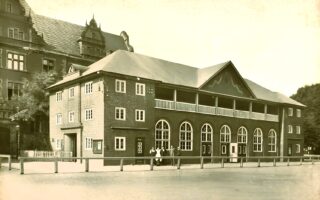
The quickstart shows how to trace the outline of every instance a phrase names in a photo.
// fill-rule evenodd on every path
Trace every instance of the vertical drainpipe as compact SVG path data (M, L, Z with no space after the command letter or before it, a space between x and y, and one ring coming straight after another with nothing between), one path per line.
M80 154L81 160L80 158L80 163L82 163L83 151L83 131L82 120L81 116L82 118L81 106L82 102L81 87L81 83L79 83L79 115L80 131Z
M286 109L282 108L281 124L280 139L280 157L283 157L284 155L284 120L285 110ZM283 162L283 158L281 158L280 161Z

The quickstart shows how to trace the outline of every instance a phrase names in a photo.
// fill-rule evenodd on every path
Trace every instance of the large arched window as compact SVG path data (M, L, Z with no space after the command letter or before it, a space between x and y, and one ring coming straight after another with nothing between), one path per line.
M263 136L262 130L260 128L256 128L253 135L253 151L256 152L262 152Z
M202 126L201 131L201 141L204 142L212 142L212 136L213 130L211 125L207 123L206 123Z
M220 142L223 143L230 143L231 141L231 130L229 126L225 125L223 125L220 130Z
M181 150L192 151L193 141L193 130L191 124L187 122L183 122L180 127L180 146Z
M247 143L247 130L246 128L242 126L242 127L239 128L237 134L237 142L240 143Z
M162 146L166 149L168 149L170 145L170 127L168 122L164 120L160 120L156 123L155 130L155 145L156 149L157 147L161 148Z
M271 152L276 152L276 134L275 130L271 129L268 134L268 151Z

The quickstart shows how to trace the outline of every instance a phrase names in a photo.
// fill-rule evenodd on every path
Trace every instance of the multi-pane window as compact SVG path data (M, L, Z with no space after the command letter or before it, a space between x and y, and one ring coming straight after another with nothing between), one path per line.
M293 133L293 126L292 125L288 125L288 133Z
M7 56L7 68L10 69L22 71L25 71L25 56L20 54L12 53L8 53Z
M8 28L8 37L13 39L24 40L24 32L22 31L18 28Z
M115 145L115 150L121 151L125 151L126 149L126 138L124 137L115 137L115 143L114 147Z
M262 130L260 128L256 128L253 135L253 151L256 152L262 152L263 135Z
M155 130L155 147L157 148L161 148L162 146L166 149L169 149L170 145L170 127L168 122L164 120L160 120L156 123Z
M268 136L268 151L271 152L276 152L276 133L273 129L269 131Z
M14 38L14 29L12 28L8 28L8 37L10 38Z
M288 116L293 116L293 108L288 108Z
M212 136L213 130L210 124L206 123L202 126L201 131L201 141L204 142L212 142Z
M92 149L93 143L93 139L89 137L86 137L85 140L85 149L88 150Z
M22 95L23 84L20 83L8 82L8 92L7 90L8 94L8 100L11 100L13 96L18 96L18 97Z
M87 82L89 83L85 83L85 89L84 87L85 91L85 94L89 94L92 93L93 89L92 82Z
M75 115L74 111L70 111L69 114L69 122L74 122L74 119Z
M231 130L229 126L225 125L223 125L220 130L220 142L223 143L230 143L231 141Z
M115 110L115 119L118 120L126 120L126 108L118 107L116 107Z
M299 119L301 116L301 109L297 109L296 111L296 115Z
M301 127L300 126L296 126L296 134L300 134L301 132Z
M116 92L121 93L126 93L126 81L124 80L120 80L116 79L115 90Z
M62 101L62 91L58 91L60 92L56 92L56 100L57 102Z
M73 98L74 96L74 87L70 88L69 89L69 98Z
M85 109L85 120L89 120L93 119L93 113L92 109Z
M42 63L43 67L43 71L47 72L50 71L54 70L54 60L48 59L43 59Z
M237 138L238 143L245 143L243 144L247 143L247 130L246 128L242 126L243 127L241 127L238 129Z
M144 122L145 120L145 110L141 110L137 109L135 111L135 120L140 122Z
M57 125L61 125L62 123L62 115L63 114L59 113L56 115L56 123Z
M193 130L191 124L187 122L183 122L180 126L180 146L181 150L192 151L193 141Z
M145 84L141 83L136 83L136 95L145 96Z
M296 153L300 153L301 149L300 148L300 144L296 144Z

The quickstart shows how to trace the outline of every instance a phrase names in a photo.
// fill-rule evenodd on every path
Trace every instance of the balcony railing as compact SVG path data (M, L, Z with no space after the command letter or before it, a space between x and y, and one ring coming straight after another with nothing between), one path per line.
M261 113L238 110L237 110L226 108L217 107L201 105L192 104L192 103L179 102L171 101L167 100L155 99L155 108L183 111L190 112L196 112L205 114L216 115L231 117L249 119L268 121L278 122L279 120L279 116L277 115Z

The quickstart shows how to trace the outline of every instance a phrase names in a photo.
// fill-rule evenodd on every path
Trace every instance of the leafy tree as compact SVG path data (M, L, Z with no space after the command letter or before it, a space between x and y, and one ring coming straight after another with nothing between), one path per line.
M290 97L302 103L307 106L304 110L302 118L303 120L303 124L305 144L306 147L312 147L315 154L316 153L320 153L320 94L320 84L316 84L309 86L305 86L301 88L298 89L297 93Z

